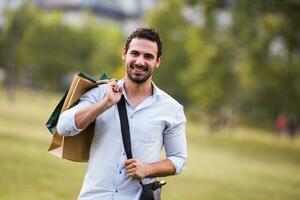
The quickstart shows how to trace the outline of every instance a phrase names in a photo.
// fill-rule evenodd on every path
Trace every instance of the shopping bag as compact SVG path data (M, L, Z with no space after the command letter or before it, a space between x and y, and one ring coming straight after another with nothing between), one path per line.
M53 135L52 137L52 141L48 150L50 153L63 159L79 162L87 162L89 158L89 154L90 148L94 133L94 123L92 123L84 130L80 133L74 136L66 137L60 136L57 132L56 126L60 113L75 106L78 103L79 99L84 93L100 84L104 84L108 82L106 74L102 74L99 81L95 81L90 77L82 72L75 75L73 79L69 89L60 101L51 115L49 119L46 124L46 126Z

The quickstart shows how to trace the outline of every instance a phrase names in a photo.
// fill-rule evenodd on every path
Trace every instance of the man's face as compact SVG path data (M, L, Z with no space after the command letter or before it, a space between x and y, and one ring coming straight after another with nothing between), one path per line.
M127 52L123 51L123 53L122 58L125 63L128 78L131 80L136 83L143 83L149 79L152 75L154 68L158 68L160 64L160 58L157 58L157 54L158 48L156 43L149 40L144 39L134 38L131 42L127 51Z

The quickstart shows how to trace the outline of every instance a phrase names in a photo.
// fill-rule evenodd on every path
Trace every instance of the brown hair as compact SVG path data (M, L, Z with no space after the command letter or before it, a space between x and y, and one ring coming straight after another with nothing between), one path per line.
M157 57L158 58L160 58L162 54L162 43L160 39L159 33L152 28L147 28L139 27L141 28L137 28L127 39L125 43L124 49L126 54L129 48L130 42L131 44L132 39L137 38L142 39L146 39L156 43L158 48Z

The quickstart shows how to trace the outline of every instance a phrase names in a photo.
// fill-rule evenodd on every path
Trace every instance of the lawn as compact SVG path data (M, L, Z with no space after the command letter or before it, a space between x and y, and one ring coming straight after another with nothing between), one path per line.
M189 156L185 170L180 176L164 178L169 182L164 189L163 200L285 200L300 200L300 139L278 138L272 131L259 129L251 127L235 127L212 134L204 124L188 121L187 132ZM72 162L59 159L48 153L47 150L51 137L44 125L49 115L55 106L61 94L46 94L41 92L21 90L17 93L16 102L8 101L4 90L0 88L0 173L0 200L25 200L29 199L44 200L57 200L76 199L81 186L86 168L86 164Z

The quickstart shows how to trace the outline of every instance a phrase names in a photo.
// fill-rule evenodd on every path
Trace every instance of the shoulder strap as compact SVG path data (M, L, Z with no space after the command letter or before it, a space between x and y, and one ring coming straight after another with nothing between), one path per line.
M125 103L125 99L123 95L122 95L120 100L117 105L118 106L119 116L120 120L121 128L123 143L128 160L132 158L131 144L129 126L127 112Z
M124 95L122 95L120 100L117 105L118 107L119 116L120 120L121 128L123 143L128 160L129 159L134 158L132 157L131 144L130 135L128 119L127 112L126 108ZM146 184L145 186L142 182L142 180L139 180L139 182L143 189L143 193L145 192L147 193ZM148 187L153 187L153 184L160 184L156 182L147 186ZM150 200L154 199L153 194L147 194L149 195L150 195ZM156 187L161 187L161 185L156 185ZM147 197L149 198L149 196Z

